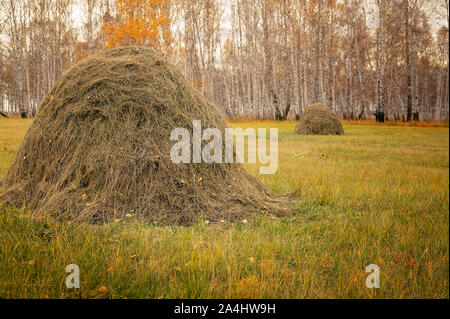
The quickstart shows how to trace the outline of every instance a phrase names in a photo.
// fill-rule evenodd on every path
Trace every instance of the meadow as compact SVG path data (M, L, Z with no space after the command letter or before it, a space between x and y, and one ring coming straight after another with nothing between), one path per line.
M449 127L412 127L360 125L345 123L345 136L301 136L292 134L296 122L253 121L229 123L234 127L279 127L279 166L275 175L258 175L258 166L246 164L246 169L276 193L294 193L297 213L293 217L276 218L262 214L243 221L210 223L206 220L190 226L163 226L143 223L132 217L101 225L81 224L30 218L25 207L15 208L0 203L0 298L449 298ZM4 176L32 120L0 119L0 179ZM81 289L67 289L65 268L69 263L80 266ZM365 284L367 274L364 267L376 263L380 268L381 288L369 290Z

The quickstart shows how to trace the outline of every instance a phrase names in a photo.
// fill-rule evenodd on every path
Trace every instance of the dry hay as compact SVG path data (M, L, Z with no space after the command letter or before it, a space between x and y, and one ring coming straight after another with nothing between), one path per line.
M171 131L178 126L192 131L193 120L201 120L203 128L214 127L224 132L226 124L215 107L193 88L173 66L167 63L152 50L135 48L118 48L93 55L77 64L64 74L43 101L34 121L16 155L11 167L2 182L1 201L18 206L26 205L35 217L50 214L55 217L78 221L103 222L129 214L150 221L165 224L188 224L200 219L217 220L222 219L231 220L247 217L253 213L266 211L274 215L281 215L290 211L283 207L284 200L275 195L237 164L174 164L170 159L170 149L174 142L169 140Z
M306 108L302 114L296 127L294 132L298 134L311 135L340 135L344 134L344 131L342 125L334 112L330 108L325 105L321 104L312 104Z

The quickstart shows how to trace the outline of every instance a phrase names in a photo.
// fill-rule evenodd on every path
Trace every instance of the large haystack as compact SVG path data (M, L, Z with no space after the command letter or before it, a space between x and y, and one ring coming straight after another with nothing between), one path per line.
M217 110L186 82L180 73L151 50L132 48L119 48L100 53L85 59L66 72L44 100L7 174L2 182L1 200L17 206L25 205L37 216L50 214L58 218L92 222L107 221L128 214L165 224L187 224L201 218L212 220L242 218L256 212L267 211L277 216L287 211L279 206L280 200L237 164L174 164L170 159L170 149L175 142L170 142L170 133L176 127L192 129L193 120L201 120L203 127L216 127L223 131L226 125Z
M330 108L325 105L321 104L312 104L305 109L300 118L299 122L295 128L295 133L299 134L310 135L340 135L344 134L344 131L342 125L334 112Z

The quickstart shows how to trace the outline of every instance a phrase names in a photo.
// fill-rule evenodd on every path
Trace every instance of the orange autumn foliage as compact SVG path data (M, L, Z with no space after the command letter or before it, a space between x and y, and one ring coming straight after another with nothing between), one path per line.
M116 0L116 5L118 12L118 19L104 22L101 32L105 40L103 48L107 49L119 46L125 46L129 45L151 47L156 49L165 54L169 53L172 40L170 28L169 5L168 0Z

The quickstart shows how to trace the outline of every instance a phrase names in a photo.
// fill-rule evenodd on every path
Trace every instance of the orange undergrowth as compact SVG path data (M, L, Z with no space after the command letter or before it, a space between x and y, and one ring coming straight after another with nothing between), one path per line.
M408 122L398 121L387 121L383 123L378 122L374 120L342 120L340 121L344 124L357 125L376 125L395 126L418 127L449 127L449 121L412 121Z
M383 123L378 122L375 120L341 120L341 123L347 125L357 125L380 126L392 126L415 127L449 127L449 121L412 121L408 122L398 121L387 121ZM225 117L226 121L230 123L239 123L243 122L248 123L269 122L274 121L273 119L260 119L244 116L246 117ZM291 122L295 123L298 121L292 120L287 120L284 122Z

